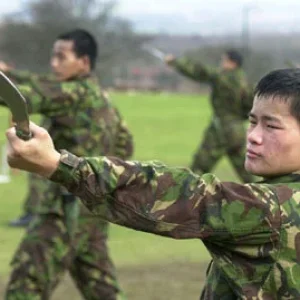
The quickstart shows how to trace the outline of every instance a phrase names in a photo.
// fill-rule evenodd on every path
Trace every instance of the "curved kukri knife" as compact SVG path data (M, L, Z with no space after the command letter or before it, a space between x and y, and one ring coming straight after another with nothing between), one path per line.
M27 105L26 100L11 80L5 75L0 70L0 96L2 100L6 103L10 110L12 114L13 120L16 124L16 133L18 137L24 140L29 140L32 136L29 127L29 118Z

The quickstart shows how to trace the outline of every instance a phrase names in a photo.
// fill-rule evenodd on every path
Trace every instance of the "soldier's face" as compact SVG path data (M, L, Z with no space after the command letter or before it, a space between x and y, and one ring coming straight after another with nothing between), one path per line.
M89 59L85 56L79 58L74 51L73 45L74 47L73 41L63 40L57 40L54 45L53 48L51 60L51 67L52 71L58 80L62 81L79 76L84 75L90 71Z
M249 118L250 123L247 134L247 149L245 163L246 170L253 174L265 177L269 177L286 174L300 170L300 126L296 118L291 115L290 110L290 104L283 101L277 98L270 98L255 97L252 109Z
M236 63L229 59L227 55L224 54L221 58L221 64L220 62L221 68L221 69L226 70L232 70L236 69L237 66Z

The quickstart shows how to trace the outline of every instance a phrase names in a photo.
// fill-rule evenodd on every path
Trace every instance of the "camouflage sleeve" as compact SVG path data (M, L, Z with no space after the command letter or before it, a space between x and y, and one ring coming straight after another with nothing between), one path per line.
M51 75L46 74L40 75L42 74L36 74L29 71L13 70L9 70L11 71L7 71L6 74L15 84L29 84L37 79L50 80L54 80L54 77Z
M122 117L117 109L115 109L115 112L117 116L118 120L116 138L115 152L115 156L116 156L125 160L129 159L132 157L134 149L133 141L133 137L126 123Z
M74 104L79 103L81 97L78 96L78 93L73 93L76 89L76 83L61 83L54 80L49 76L42 76L24 71L12 71L7 74L13 81L17 83L17 87L26 99L27 100L29 113L39 113L48 117L62 115L66 114Z
M184 168L172 168L157 162L142 163L138 162L125 162L120 159L107 157L79 158L63 150L59 167L50 179L65 186L71 192L79 196L88 209L100 217L114 223L138 230L180 239L193 238L198 238L212 242L228 241L233 242L257 240L261 242L270 239L273 230L279 226L278 218L279 214L277 199L274 192L265 185L245 185L229 183L221 183L213 174L207 174L201 177Z
M198 80L206 82L212 82L218 77L218 73L217 70L208 67L203 65L204 64L192 62L189 58L185 57L182 58L174 60L171 64L173 66L182 74L194 80Z
M14 83L19 84L27 83L27 82L32 80L32 79L35 75L32 73L28 71L21 71L11 70L7 72L6 73L6 74Z
M12 71L14 70L5 72L5 75L7 75L9 79L15 83L15 84L19 84L28 80L29 77L32 76L29 72L25 71ZM7 107L7 105L5 101L0 98L0 106L4 106Z

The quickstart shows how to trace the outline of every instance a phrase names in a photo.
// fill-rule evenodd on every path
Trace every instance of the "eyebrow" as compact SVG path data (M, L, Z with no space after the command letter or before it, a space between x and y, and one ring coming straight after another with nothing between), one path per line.
M279 122L280 124L281 120L278 118L270 115L263 115L261 118L266 121L272 121ZM257 116L253 113L250 112L247 116L252 118L257 119Z

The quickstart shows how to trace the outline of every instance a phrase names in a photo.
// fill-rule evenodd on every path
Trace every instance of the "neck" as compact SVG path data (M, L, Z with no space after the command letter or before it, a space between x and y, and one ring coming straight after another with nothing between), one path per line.
M67 79L66 81L68 81L84 78L88 77L92 74L91 73L90 71L86 72L83 72L79 74L73 76Z

